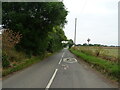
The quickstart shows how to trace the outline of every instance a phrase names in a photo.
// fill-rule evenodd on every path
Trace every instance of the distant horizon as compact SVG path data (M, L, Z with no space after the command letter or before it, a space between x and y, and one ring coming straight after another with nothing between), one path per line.
M99 43L88 43L91 44L97 44L110 46L120 46L118 45L112 45L111 43L111 45ZM76 43L76 45L80 44L83 45L84 43ZM0 30L0 36L2 34ZM3 26L1 25L0 25L1 28ZM86 42L85 43L87 43L87 39ZM74 41L73 38L72 40ZM70 40L69 38L68 40Z
M120 46L120 45L106 45L106 44L99 44L99 43L88 43L94 45L94 44L103 45L103 46L117 46L117 47ZM85 43L81 44L82 45L85 44ZM76 45L79 45L79 44L76 44ZM87 44L87 43L86 43Z
M92 40L89 42L94 43L99 43L105 45L112 45L117 46L118 44L118 1L120 0L71 0L71 2L69 2L66 0L63 1L66 8L69 12L67 18L68 23L66 24L64 29L65 33L65 34L69 40L70 39L74 40L75 22L75 18L77 18L77 25L76 29L77 33L76 38L76 44L82 43L87 43L87 39L89 38Z

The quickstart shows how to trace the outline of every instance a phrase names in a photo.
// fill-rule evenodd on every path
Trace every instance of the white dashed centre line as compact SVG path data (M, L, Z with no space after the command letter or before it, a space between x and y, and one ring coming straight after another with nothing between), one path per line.
M50 87L55 77L58 70L59 69L56 69L52 77L47 85L45 90L48 90ZM59 64L61 64L63 56L64 56L65 52L62 54L62 57L59 62Z
M48 84L49 85L47 85L45 90L48 90L50 87L55 77L58 70L59 69L56 69L53 75Z
M62 55L62 59L63 57L65 53L65 51Z
M62 58L60 60L58 64L61 64L63 57L65 53L65 52L62 54Z
M60 59L59 64L61 64L62 60L63 59Z

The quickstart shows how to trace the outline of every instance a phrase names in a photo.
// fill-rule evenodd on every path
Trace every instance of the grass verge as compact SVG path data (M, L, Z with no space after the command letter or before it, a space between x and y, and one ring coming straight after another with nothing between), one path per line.
M81 58L90 64L95 68L108 76L112 79L116 80L117 82L120 78L120 71L119 67L116 63L110 62L108 61L94 56L88 55L77 50L75 50L71 48L72 49L69 49L72 53Z
M2 75L3 77L13 73L14 72L21 70L30 66L31 65L36 63L51 55L53 54L48 54L44 56L31 57L33 58L29 59L26 60L22 63L16 66L11 68L7 68L2 70Z

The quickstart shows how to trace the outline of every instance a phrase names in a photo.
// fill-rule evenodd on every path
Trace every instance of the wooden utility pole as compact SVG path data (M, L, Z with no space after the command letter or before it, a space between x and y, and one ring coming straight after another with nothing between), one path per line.
M75 28L74 39L74 43L76 46L76 30L77 22L77 18L75 18Z

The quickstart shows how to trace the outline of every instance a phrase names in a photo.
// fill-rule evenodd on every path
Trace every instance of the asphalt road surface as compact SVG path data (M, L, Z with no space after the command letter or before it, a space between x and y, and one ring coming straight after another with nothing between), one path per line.
M66 49L63 49L63 50L57 53L52 56L49 57L42 61L27 68L14 74L7 77L3 80L3 85L2 83L3 88L113 88L114 86L106 80L96 73L89 67L81 62L71 53Z

